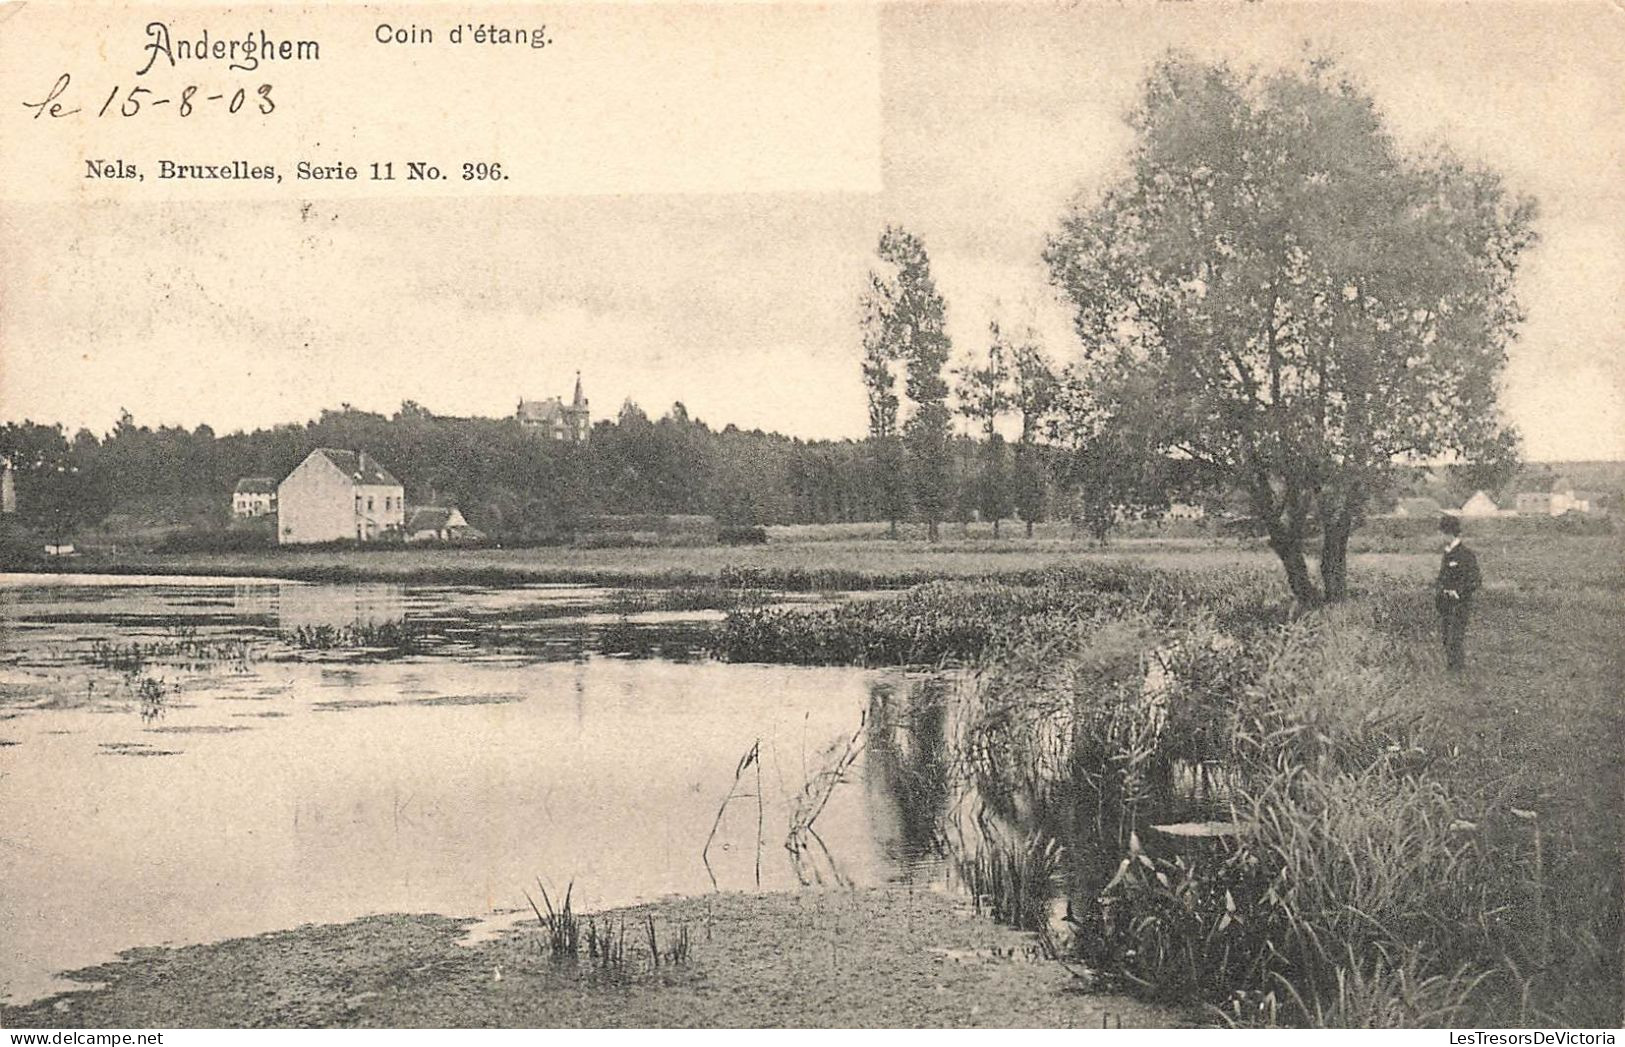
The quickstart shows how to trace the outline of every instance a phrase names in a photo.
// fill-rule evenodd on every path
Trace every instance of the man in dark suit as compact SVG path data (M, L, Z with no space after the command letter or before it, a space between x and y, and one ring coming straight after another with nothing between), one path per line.
M1482 584L1476 555L1461 542L1459 517L1447 514L1441 517L1439 527L1445 541L1444 552L1436 586L1436 606L1440 616L1441 636L1445 650L1448 668L1455 673L1465 668L1464 644L1474 594Z

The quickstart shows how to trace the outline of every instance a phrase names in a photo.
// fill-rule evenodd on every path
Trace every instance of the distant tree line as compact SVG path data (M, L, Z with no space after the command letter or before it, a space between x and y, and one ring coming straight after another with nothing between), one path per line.
M21 524L64 541L99 527L127 530L183 524L199 530L225 529L230 521L231 492L240 477L282 479L317 446L367 450L403 481L410 504L456 505L474 525L502 540L545 540L570 533L585 517L607 514L707 514L733 526L924 519L927 523L1020 513L1023 520L1041 520L1052 505L1067 514L1050 478L1067 474L1056 448L1035 445L1012 456L999 440L953 433L944 416L930 435L916 431L910 454L929 448L936 466L916 487L894 473L886 437L863 440L807 440L730 426L714 429L676 404L655 420L629 401L614 419L598 421L585 445L549 440L508 419L446 417L409 401L391 416L346 407L325 411L314 421L222 435L207 427L144 426L126 412L105 435L28 421L0 426L0 453L13 463ZM981 403L978 418L1005 407Z

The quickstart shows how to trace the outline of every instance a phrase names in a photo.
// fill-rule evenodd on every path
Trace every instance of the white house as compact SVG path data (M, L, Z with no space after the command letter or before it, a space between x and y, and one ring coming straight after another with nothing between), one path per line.
M1578 496L1571 481L1565 478L1559 478L1552 481L1549 486L1543 485L1533 490L1520 490L1516 496L1516 507L1519 514L1558 516L1571 512L1588 513L1592 507L1588 499Z
M245 477L238 480L233 493L233 516L240 518L248 518L264 516L276 512L277 486L273 479L266 477Z
M344 540L373 541L403 529L405 513L403 485L366 452L324 449L314 451L277 486L278 534L279 544L302 544Z

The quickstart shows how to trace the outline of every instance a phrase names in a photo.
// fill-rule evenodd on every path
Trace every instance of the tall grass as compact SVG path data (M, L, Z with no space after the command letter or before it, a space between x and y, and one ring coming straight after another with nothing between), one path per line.
M1291 620L1257 598L1248 579L1193 588L1174 578L1139 597L1109 592L1077 600L1065 614L996 629L954 693L946 734L954 795L944 829L973 889L1001 919L1024 927L1042 919L1041 884L1049 878L1065 900L1068 948L1077 958L1148 994L1205 1001L1228 1022L1253 1024L1384 1026L1615 1022L1619 1012L1619 946L1597 930L1617 925L1619 874L1597 876L1580 821L1526 808L1531 772L1472 749L1472 726L1428 713L1449 681L1420 652L1433 653L1426 608L1415 595L1394 590ZM1047 877L1037 853L1059 855ZM1007 609L1035 595L1003 597ZM1034 851L1045 840L1059 841L1055 851Z

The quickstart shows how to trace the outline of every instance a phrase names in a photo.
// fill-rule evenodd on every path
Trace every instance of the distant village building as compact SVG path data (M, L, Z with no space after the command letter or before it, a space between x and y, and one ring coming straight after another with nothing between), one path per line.
M1203 505L1179 502L1172 502L1164 515L1165 519L1173 521L1199 521L1205 519L1207 513Z
M1537 515L1560 516L1570 512L1586 513L1591 511L1591 504L1588 498L1577 495L1573 485L1567 478L1559 477L1547 484L1542 482L1538 487L1518 491L1515 502L1517 511L1520 515Z
M14 469L10 458L0 458L0 514L11 514L17 512Z
M1458 512L1460 516L1476 518L1509 515L1505 511L1501 510L1485 491L1478 490L1462 504Z
M279 544L300 544L347 540L370 542L402 531L405 520L404 489L400 482L367 453L323 448L315 450L279 484L277 491Z
M277 484L273 479L266 477L245 477L238 480L233 493L233 515L238 518L249 518L265 516L277 512Z
M587 399L584 395L580 375L578 371L572 401L568 406L556 397L535 401L520 400L516 412L517 421L527 430L536 432L548 439L576 443L587 442L590 430L590 418Z
M405 525L406 540L410 542L434 541L449 542L476 542L485 539L484 533L470 525L457 508L424 506L412 508Z

